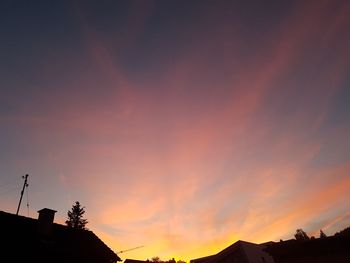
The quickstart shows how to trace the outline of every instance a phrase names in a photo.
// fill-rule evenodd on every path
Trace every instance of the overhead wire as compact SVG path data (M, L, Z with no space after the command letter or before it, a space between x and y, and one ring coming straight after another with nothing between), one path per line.
M28 186L29 186L27 183L26 187L26 191L27 203L27 214L29 218L29 193Z

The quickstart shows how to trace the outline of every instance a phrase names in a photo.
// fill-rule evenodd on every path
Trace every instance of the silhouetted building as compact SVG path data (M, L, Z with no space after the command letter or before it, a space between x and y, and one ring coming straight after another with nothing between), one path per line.
M77 263L81 262L88 263L113 263L122 260L110 248L91 231L87 230L70 228L64 225L54 223L54 215L56 211L45 208L38 211L40 218L36 219L16 215L0 211L1 245L1 257L9 262L30 262Z
M271 256L264 251L267 243L261 244L256 244L248 242L242 241L237 241L237 242L218 253L214 255L196 259L191 260L190 263L272 263L274 262Z
M127 259L126 260L125 258L124 263L149 263L152 261L146 260L147 261L141 260Z
M265 250L271 255L273 256L275 263L307 263L311 262L320 263L341 263L350 262L350 233L345 233L328 237L306 240L290 240L273 243L275 242L270 243Z

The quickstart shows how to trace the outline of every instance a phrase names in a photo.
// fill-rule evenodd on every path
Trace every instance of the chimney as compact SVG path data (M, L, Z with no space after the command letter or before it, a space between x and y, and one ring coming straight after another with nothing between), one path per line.
M49 237L52 233L53 226L54 216L57 211L51 209L45 208L42 209L37 212L39 213L38 220L38 228L39 234L45 237Z

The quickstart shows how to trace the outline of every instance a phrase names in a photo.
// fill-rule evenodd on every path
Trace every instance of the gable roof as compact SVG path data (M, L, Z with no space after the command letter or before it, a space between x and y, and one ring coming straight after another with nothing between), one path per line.
M22 261L33 262L88 262L110 263L122 260L110 248L91 231L87 230L71 228L60 224L52 223L52 229L50 235L43 235L40 231L40 225L37 219L20 216L0 211L0 232L2 257L9 257L11 262L18 262ZM18 250L18 253L10 252Z
M190 260L190 263L207 263L211 261L216 255L216 254L212 255L203 257Z
M240 240L224 249L218 253L210 256L194 259L189 262L194 263L216 263L223 262L226 258L231 257L236 259L240 262L248 262L246 263L255 262L261 262L263 256L266 263L267 262L273 262L271 256L267 254L264 250L265 244L257 244Z

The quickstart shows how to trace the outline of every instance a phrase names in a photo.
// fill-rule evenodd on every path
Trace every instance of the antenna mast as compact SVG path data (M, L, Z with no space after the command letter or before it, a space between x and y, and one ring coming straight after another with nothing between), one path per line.
M123 253L129 251L143 247L145 246L139 246L137 247L136 247L124 250L118 251L117 254Z
M21 193L21 194L17 210L16 214L17 216L20 208L20 207L24 191L25 187L28 187L27 178L28 180L28 174L24 175L26 176L22 176L23 179L25 179Z

